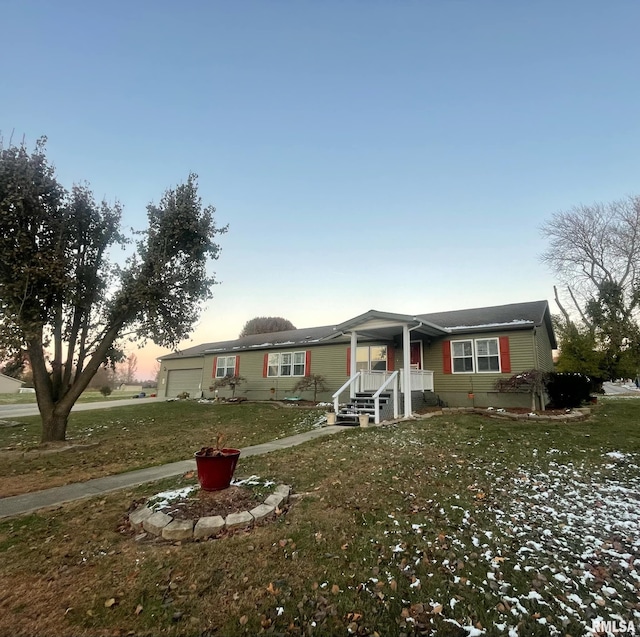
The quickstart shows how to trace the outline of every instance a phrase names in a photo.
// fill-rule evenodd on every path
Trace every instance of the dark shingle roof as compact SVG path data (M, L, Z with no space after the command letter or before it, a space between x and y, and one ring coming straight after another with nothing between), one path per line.
M548 307L547 301L530 302L496 306L416 315L417 317L447 328L482 326L520 322L528 322L537 325L541 325Z
M530 302L416 315L411 315L418 319L442 327L446 332L461 333L479 329L488 330L520 329L543 325L547 327L554 349L556 345L547 300ZM333 326L322 326L247 336L239 339L203 344L161 357L162 360L205 355L205 353L232 352L255 349L269 349L275 347L290 346L295 347L331 339L337 341L348 341L350 337L339 335Z
M335 334L333 326L315 327L252 335L238 339L204 344L161 357L163 360L201 355L205 353L228 352L256 349L266 349L271 347L294 346L315 343Z
M514 329L546 325L553 349L557 346L554 336L549 308L547 300L529 302L487 307L441 312L418 315L418 318L434 323L456 333L469 331L473 328L487 330Z

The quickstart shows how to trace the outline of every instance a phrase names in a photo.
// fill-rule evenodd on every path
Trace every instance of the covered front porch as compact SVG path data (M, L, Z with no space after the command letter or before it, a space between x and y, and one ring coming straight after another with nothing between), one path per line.
M412 316L388 313L372 310L333 328L339 335L350 335L350 347L348 351L348 380L333 396L335 414L340 413L340 401L348 394L351 410L358 410L357 397L366 397L366 407L359 408L367 413L372 413L375 424L381 422L381 406L390 401L393 405L393 418L410 418L412 414L412 392L434 391L434 371L423 369L423 348L436 339L444 336L448 333L441 328ZM373 342L380 344L368 345Z

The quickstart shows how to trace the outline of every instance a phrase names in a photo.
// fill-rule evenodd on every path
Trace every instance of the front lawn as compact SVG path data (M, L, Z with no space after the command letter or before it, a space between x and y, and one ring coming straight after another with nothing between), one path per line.
M203 446L214 444L217 432L223 432L226 446L244 447L295 434L312 428L321 415L321 411L265 404L201 404L195 401L151 402L151 403L71 413L67 440L90 446L72 451L45 453L36 448L40 438L40 417L27 417L15 419L23 425L16 427L0 427L0 497L4 497L190 458Z
M123 525L127 508L138 498L194 481L180 478L0 523L0 635L257 635L366 635L503 636L586 635L594 620L640 624L640 401L606 400L589 421L553 424L497 421L475 415L455 414L379 428L353 429L270 455L241 459L237 473L290 483L297 495L286 514L268 525L207 542L166 544L133 535Z

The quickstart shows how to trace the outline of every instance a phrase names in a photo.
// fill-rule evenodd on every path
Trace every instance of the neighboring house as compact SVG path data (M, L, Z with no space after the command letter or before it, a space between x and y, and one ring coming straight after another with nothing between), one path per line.
M552 350L557 347L548 304L545 300L491 307L414 315L397 314L372 310L335 326L325 326L249 336L231 341L207 343L159 358L161 365L158 389L158 396L174 397L186 391L193 397L214 397L213 382L228 375L240 375L247 380L236 389L236 395L255 400L280 399L293 396L292 389L300 378L313 374L323 375L330 390L318 398L331 401L334 393L342 388L339 400L346 403L357 392L375 392L393 375L398 381L399 396L395 411L408 416L425 396L428 402L457 406L531 406L528 394L499 393L495 389L495 381L532 368L549 371L553 369ZM411 391L405 393L406 369L410 370ZM230 396L230 390L220 389L219 396ZM395 380L391 380L386 389L390 391Z
M116 389L116 391L128 392L139 393L143 391L142 384L131 384L121 383Z
M14 378L7 376L3 374L0 374L0 394L4 394L19 393L20 389L24 383L24 382Z

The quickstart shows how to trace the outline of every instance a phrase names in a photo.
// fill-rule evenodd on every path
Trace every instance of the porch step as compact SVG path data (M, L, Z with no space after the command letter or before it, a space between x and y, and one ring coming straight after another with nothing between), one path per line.
M375 417L375 401L373 397L373 393L360 392L337 413L336 422L342 424L358 424L359 415L364 414L369 414L372 421ZM391 393L384 393L380 395L380 406L382 412L382 407L391 401Z

